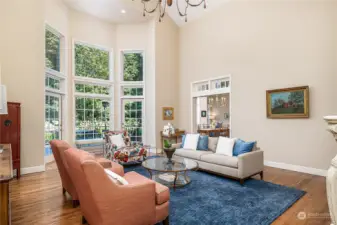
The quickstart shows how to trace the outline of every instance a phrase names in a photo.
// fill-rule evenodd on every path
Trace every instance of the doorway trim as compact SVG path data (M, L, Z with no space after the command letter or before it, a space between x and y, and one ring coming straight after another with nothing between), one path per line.
M192 133L193 129L193 122L194 124L193 117L194 119L193 112L193 99L199 97L204 97L229 93L229 100L230 98L229 107L229 112L230 116L229 117L230 137L232 137L232 88L232 83L231 74L228 74L228 75L201 80L191 82L190 87L190 112L192 113L190 123L190 130ZM214 83L215 82L220 80L222 80L229 81L229 85L227 87L221 88L214 88L212 87ZM209 86L203 90L197 90L198 86L207 85Z

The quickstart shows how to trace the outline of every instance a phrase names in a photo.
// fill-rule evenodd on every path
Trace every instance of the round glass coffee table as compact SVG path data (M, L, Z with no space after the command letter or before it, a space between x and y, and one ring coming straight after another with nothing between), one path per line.
M172 159L172 162L170 163L167 158L161 157L159 158L154 158L145 160L142 164L143 167L147 169L150 175L151 179L166 186L175 188L174 190L178 187L182 187L190 183L191 179L187 176L187 172L191 170L196 170L198 167L198 163L192 160L188 159Z

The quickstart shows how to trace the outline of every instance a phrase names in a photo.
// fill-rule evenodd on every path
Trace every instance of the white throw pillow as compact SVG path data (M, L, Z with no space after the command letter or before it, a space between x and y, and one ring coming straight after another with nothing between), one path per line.
M111 180L115 183L122 185L127 185L129 184L126 179L122 177L108 169L104 169L105 172Z
M220 154L229 156L233 156L233 148L235 144L236 138L235 138L219 137L219 138L216 150L216 154Z
M126 146L125 145L122 135L123 134L119 134L117 135L113 135L109 136L111 143L116 145L118 149Z
M196 150L197 148L198 143L200 134L187 134L185 140L183 148L186 149Z

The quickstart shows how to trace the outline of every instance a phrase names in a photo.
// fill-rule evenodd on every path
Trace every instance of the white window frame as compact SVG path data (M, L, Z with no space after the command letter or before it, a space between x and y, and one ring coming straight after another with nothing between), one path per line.
M60 38L60 71L58 71L45 67L45 73L44 80L48 77L55 78L60 80L60 90L55 89L45 86L45 95L56 96L54 95L60 96L61 100L61 113L60 111L61 117L61 134L60 138L63 139L67 136L67 129L64 128L64 124L67 124L67 115L66 111L67 101L67 86L68 78L67 80L68 62L68 57L66 49L66 45L67 41L66 36L52 26L45 22L45 32L48 30ZM44 102L44 111L46 110ZM46 51L45 54L46 56Z
M232 88L231 90L232 84L232 79L231 74L229 74L225 76L216 77L205 80L201 80L192 82L190 84L190 107L191 113L194 113L193 99L199 97L209 96L222 94L229 93L230 98L229 105L229 111L230 117L229 116L230 136L231 138L232 134ZM222 80L220 79L224 79L230 82L228 87L215 89L215 88L211 89L211 84L212 82L218 80ZM205 84L203 83L207 83L209 88L207 89L209 90L199 91L195 91L195 85L201 84L199 83ZM191 131L195 130L194 129L194 122L196 121L192 121L196 118L192 116L190 121Z
M119 83L126 85L130 85L145 84L145 70L146 72L145 65L145 51L143 50L139 50L139 49L137 50L121 50L119 56L120 54L120 76L119 78L121 82ZM124 81L124 53L141 53L143 57L143 74L142 81Z
M128 49L121 49L119 52L119 69L120 67L119 75L119 79L120 81L118 86L119 104L119 111L120 113L118 121L119 121L119 126L122 130L123 126L124 118L124 114L123 101L126 100L141 100L143 105L142 116L142 141L143 143L146 139L146 127L145 118L146 112L145 108L146 104L146 85L145 81L146 71L146 54L145 50L141 49L136 49L132 50ZM124 81L124 53L141 53L143 57L143 76L142 81ZM124 96L123 89L123 88L143 88L143 95L141 96Z
M72 44L72 79L73 101L73 139L76 145L80 145L87 144L102 143L103 139L80 140L76 140L76 97L98 98L109 102L110 115L109 118L109 125L108 129L113 130L114 128L114 63L113 50L112 48L104 47L100 45L92 44L79 40L73 39ZM109 80L91 78L78 76L75 73L75 48L76 44L84 45L93 48L109 52ZM99 94L86 93L76 92L75 85L80 83L83 84L104 86L109 87L109 95Z

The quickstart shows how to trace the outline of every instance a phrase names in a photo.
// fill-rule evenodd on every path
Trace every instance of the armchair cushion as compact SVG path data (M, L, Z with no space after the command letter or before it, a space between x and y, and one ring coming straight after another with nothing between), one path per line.
M117 149L121 148L126 146L124 140L122 136L122 134L118 134L116 135L110 135L109 138L111 143L117 146Z
M105 173L107 174L111 181L112 180L115 184L122 185L127 185L128 183L124 178L115 173L108 169L104 169Z
M160 205L170 200L170 193L169 188L163 185L156 182L155 188L156 196L156 204L159 205ZM127 172L124 177L128 182L130 184L138 184L145 183L151 181L151 180L135 172Z

